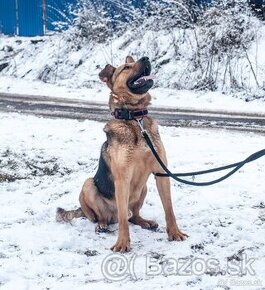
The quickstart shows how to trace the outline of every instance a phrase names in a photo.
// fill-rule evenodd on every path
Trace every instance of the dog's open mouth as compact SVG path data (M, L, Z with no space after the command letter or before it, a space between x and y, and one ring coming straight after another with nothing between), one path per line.
M140 68L138 73L130 78L127 83L128 87L133 93L138 94L143 94L147 92L153 85L153 80L156 76L150 75L151 71L151 66L150 62L148 58L143 58L138 61L139 63L140 61Z
M133 83L136 85L140 85L144 84L147 80L152 80L156 77L153 75L144 75L142 76Z

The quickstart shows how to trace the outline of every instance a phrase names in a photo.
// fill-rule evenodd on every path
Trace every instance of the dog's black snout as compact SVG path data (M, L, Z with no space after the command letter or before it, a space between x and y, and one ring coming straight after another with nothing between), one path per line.
M147 57L142 57L140 60L140 61L145 62L149 61L149 58Z

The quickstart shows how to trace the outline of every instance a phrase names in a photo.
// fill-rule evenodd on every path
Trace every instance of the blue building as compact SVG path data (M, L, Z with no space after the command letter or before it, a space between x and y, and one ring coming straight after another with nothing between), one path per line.
M11 35L29 36L44 35L47 31L51 30L55 30L54 23L59 21L63 23L69 23L72 16L69 13L68 5L75 5L78 0L0 0L0 33Z

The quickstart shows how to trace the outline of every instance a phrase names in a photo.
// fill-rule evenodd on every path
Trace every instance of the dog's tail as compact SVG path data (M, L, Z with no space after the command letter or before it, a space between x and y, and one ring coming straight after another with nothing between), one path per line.
M70 222L71 220L75 218L86 217L81 208L79 208L75 210L71 210L67 211L61 208L57 208L56 215L56 221L59 222Z

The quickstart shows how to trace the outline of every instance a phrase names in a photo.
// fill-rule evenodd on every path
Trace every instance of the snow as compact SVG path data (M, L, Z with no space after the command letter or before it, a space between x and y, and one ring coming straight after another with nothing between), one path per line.
M1 113L0 118L0 172L15 178L13 182L0 182L0 290L17 289L21 290L58 289L115 289L119 288L132 289L216 289L242 289L239 285L249 285L243 289L265 289L265 255L264 238L265 234L264 181L264 158L246 166L228 180L214 186L201 188L192 187L172 182L172 197L178 224L190 236L185 242L167 242L164 213L152 176L148 182L148 194L142 209L143 216L157 221L161 228L156 232L150 232L142 229L138 226L130 225L132 252L121 256L132 266L131 275L125 274L122 281L108 281L103 274L102 266L111 253L110 249L117 237L117 224L111 227L112 233L97 235L94 230L95 225L84 219L75 220L70 224L60 224L55 222L55 211L58 206L68 209L78 208L78 196L82 185L86 178L93 175L97 167L100 147L105 138L102 128L105 124L95 122L58 119L48 119L12 114ZM169 166L173 171L188 171L208 168L242 160L252 153L264 148L265 135L217 130L160 127L160 132L168 154ZM187 258L194 265L196 261L208 261L216 258L220 263L220 270L227 270L226 259L234 261L244 259L244 254L249 259L256 259L253 263L254 275L234 275L211 271L194 274L173 274L167 266L172 259ZM155 273L148 268L150 261L162 270ZM213 178L218 175L211 175L203 178Z
M68 224L60 224L55 222L55 213L58 206L68 209L77 208L79 192L84 181L96 171L100 147L106 136L102 131L104 124L91 121L40 118L12 113L0 113L0 286L1 290L78 289L164 289L198 289L209 290L248 289L265 290L265 239L264 158L246 166L228 180L210 187L191 187L171 181L172 197L178 224L190 236L185 242L167 242L164 214L153 177L148 180L148 194L142 209L143 216L157 221L160 226L158 232L150 232L130 224L132 253L115 256L110 250L117 237L117 224L111 227L111 233L97 235L94 230L95 225L84 219L75 220ZM247 49L236 54L230 61L230 54L213 56L212 74L217 79L215 92L209 91L189 90L202 79L202 73L196 64L197 46L194 31L176 28L168 30L150 31L143 28L129 30L123 35L103 44L83 43L69 32L40 37L29 38L0 36L0 65L8 63L0 72L0 93L4 93L66 98L107 104L109 91L98 79L98 73L108 63L120 65L127 55L132 55L137 59L145 55L150 58L156 79L155 86L151 91L153 106L174 108L252 113L264 116L265 108L264 96L265 58L265 25L252 17L248 29L244 30L246 37L254 37ZM255 151L264 149L265 138L262 134L233 132L224 130L161 127L160 131L168 154L169 166L173 171L181 172L205 169L242 160ZM209 33L200 26L196 27L197 38L202 45L200 52L204 71L209 63ZM226 270L238 270L238 265L251 260L254 273L232 272ZM217 31L217 37L223 37L230 26L223 23L223 27ZM244 88L231 89L231 82L235 79ZM189 264L185 273L178 258ZM215 174L195 181L213 179L220 175ZM202 272L195 268L199 261L205 267ZM210 268L209 262L218 262L218 267ZM230 72L226 74L228 59ZM128 266L123 273L123 264ZM257 89L255 75L259 84ZM173 268L176 264L180 269Z

